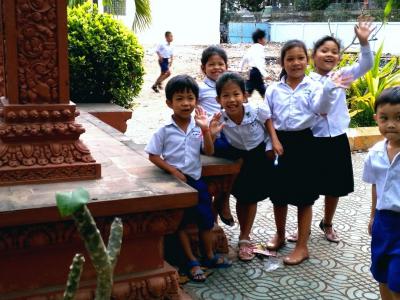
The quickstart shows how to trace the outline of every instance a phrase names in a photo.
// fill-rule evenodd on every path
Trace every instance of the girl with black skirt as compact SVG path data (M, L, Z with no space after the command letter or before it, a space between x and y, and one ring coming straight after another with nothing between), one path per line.
M316 177L316 167L315 160L316 154L315 141L311 129L315 122L316 114L327 114L335 99L336 87L342 87L342 77L327 80L324 85L309 78L305 73L308 61L307 49L303 42L298 40L292 40L285 43L281 51L281 64L283 68L280 81L269 86L266 92L265 101L271 110L272 120L267 123L267 127L277 159L278 164L274 167L273 180L274 189L271 196L274 207L274 213L277 232L273 239L267 243L267 249L272 250L277 250L284 245L287 210L289 204L298 207L298 233L299 237L294 251L283 259L284 263L288 265L294 265L299 264L309 257L307 243L310 231L312 216L312 206L319 196L318 189L315 185Z
M256 215L257 207L257 203L269 197L272 166L273 160L268 160L265 152L266 144L269 140L266 130L265 125L270 116L269 108L262 104L257 106L253 104L244 103L246 99L245 83L243 78L239 74L230 72L225 72L218 79L216 83L217 100L221 105L223 109L221 113L214 116L211 122L218 122L222 125L220 127L228 144L225 143L224 149L216 149L217 153L226 158L233 159L237 159L241 158L243 161L240 172L235 180L231 193L237 198L236 206L236 210L240 228L238 258L244 261L248 261L254 258L253 247L250 238L252 226ZM215 148L222 144L215 141Z

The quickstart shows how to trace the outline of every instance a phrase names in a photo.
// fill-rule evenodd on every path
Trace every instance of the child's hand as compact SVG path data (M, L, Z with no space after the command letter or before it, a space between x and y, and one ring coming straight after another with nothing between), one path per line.
M359 19L359 23L355 26L354 30L357 37L359 41L362 46L368 45L368 39L371 33L376 28L372 28L372 19L373 18L369 17L368 18L364 17Z
M215 113L212 118L209 125L211 136L214 137L219 133L220 133L224 126L224 123L220 123L220 119L222 115L221 112L217 112L219 113Z
M368 225L368 232L371 237L372 231L372 225L374 221L374 219L375 218L371 217Z
M278 155L283 155L284 151L283 147L279 140L274 140L276 141L272 141L272 145L274 153Z
M347 75L343 75L339 72L334 72L330 78L335 85L335 88L341 88L345 89L350 87L351 83L353 80L354 79L352 75L351 74Z
M197 125L198 126L202 129L200 130L205 130L209 129L207 116L205 111L202 107L198 106L195 109L195 116L194 118Z
M187 180L185 175L180 171L176 169L175 170L171 172L171 176L172 175L178 179L184 182L188 181Z

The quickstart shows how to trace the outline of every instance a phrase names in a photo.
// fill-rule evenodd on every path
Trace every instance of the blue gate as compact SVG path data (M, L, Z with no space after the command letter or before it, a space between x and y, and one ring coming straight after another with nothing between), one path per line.
M244 23L237 23L230 22L228 25L228 43L253 43L252 38L252 33L258 28L266 31L266 37L269 42L270 40L271 25L268 23L256 23L252 22Z

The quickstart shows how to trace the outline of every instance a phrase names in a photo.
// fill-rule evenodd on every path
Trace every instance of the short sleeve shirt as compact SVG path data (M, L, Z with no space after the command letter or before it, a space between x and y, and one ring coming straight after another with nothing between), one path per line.
M387 152L387 141L385 140L377 143L370 149L364 162L363 179L365 182L376 185L377 201L376 209L381 210L390 210L400 212L400 153L397 154L390 164Z
M200 157L200 152L203 139L201 129L196 125L193 116L185 133L175 122L172 118L169 123L162 127L154 134L145 148L145 150L148 154L159 155L169 164L182 172L196 180L200 178L202 169Z
M215 113L219 112L221 109L221 105L217 102L216 98L217 96L216 89L216 85L215 81L211 80L207 76L203 82L199 84L199 98L198 102L201 107L206 111L208 115L212 115Z
M268 108L263 104L256 105L248 103L244 103L244 116L241 124L237 124L231 120L224 110L222 112L221 122L225 123L223 130L223 132L230 144L236 148L243 150L251 150L253 149L263 142L267 143L269 138L264 125L268 118L270 120L270 114Z
M165 42L157 46L156 52L157 52L164 58L171 58L172 55L173 57L173 49L172 45L167 43L168 42Z

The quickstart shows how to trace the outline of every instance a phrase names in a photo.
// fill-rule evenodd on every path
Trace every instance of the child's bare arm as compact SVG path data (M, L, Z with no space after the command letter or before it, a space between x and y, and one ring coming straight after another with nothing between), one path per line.
M354 30L357 37L359 41L361 46L365 46L369 44L368 39L370 35L374 29L370 20L369 19L365 20L360 19L358 24L356 25L355 26Z
M203 152L207 155L213 155L214 151L214 146L210 130L206 113L202 107L198 106L195 110L195 119L197 126L199 126L202 132L203 136Z
M186 182L186 178L184 174L177 169L166 162L162 159L159 155L149 154L149 160L158 167L164 170L172 175L177 178L185 182Z
M273 150L277 155L281 155L285 152L284 151L283 147L278 138L274 127L272 121L272 119L267 119L266 123L265 121L265 126L269 135L271 139Z
M374 184L372 184L372 198L371 209L370 220L368 226L368 232L371 236L372 229L372 225L374 221L374 219L376 208L377 197L376 190L376 185Z
M221 123L220 120L222 115L221 112L216 112L212 117L211 121L209 122L209 126L211 135L213 142L216 140L217 136L222 130L224 126L224 123Z

